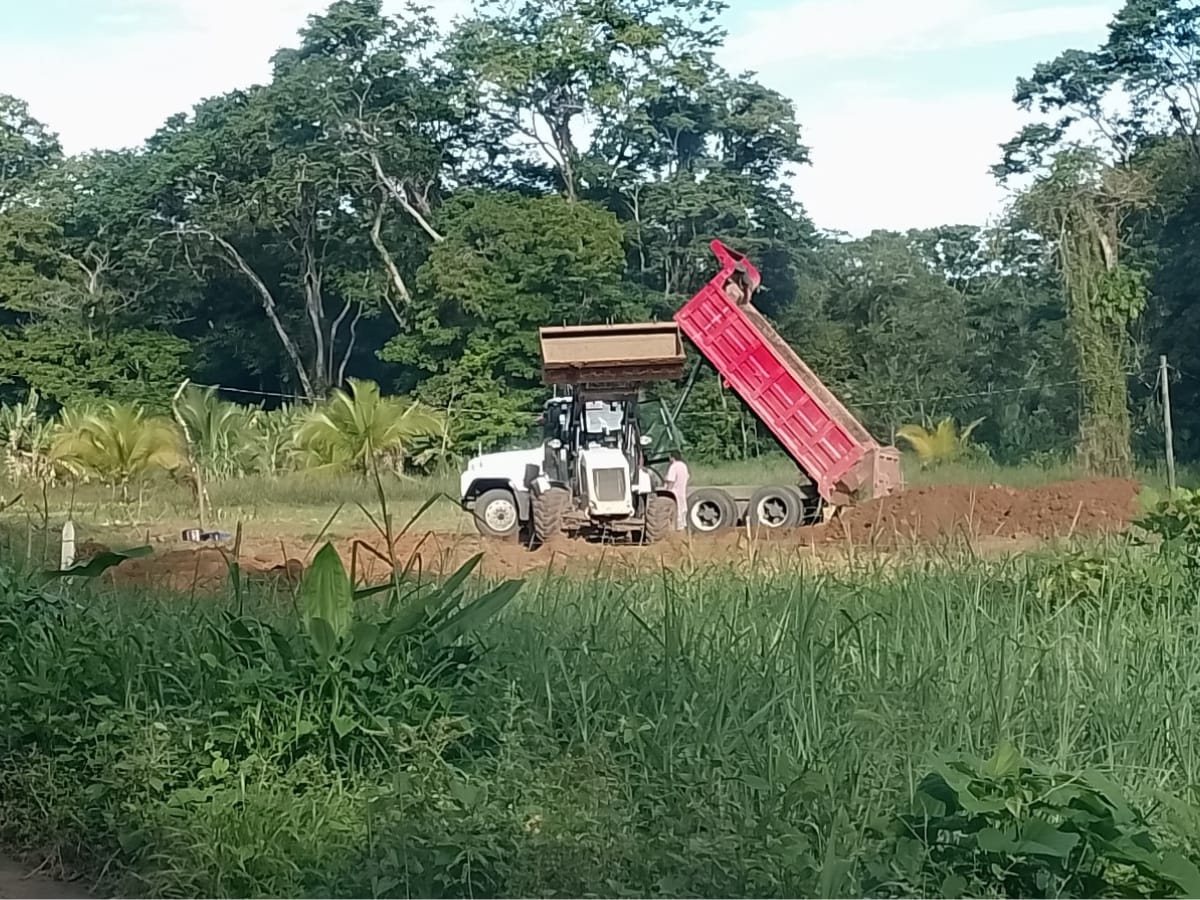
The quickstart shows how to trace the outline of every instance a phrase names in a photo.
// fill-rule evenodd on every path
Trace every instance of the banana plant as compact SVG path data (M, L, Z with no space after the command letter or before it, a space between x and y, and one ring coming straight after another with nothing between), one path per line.
M395 578L387 584L355 590L346 569L332 544L327 542L316 554L300 585L299 602L306 630L318 655L330 663L357 668L373 650L384 653L400 642L413 642L425 646L444 647L475 631L497 614L516 596L523 584L523 580L508 580L473 600L465 599L465 583L482 559L482 554L475 555L437 587L420 586L406 590L400 580ZM377 622L361 616L357 602L379 594L389 594L384 617Z
M519 591L523 582L510 579L471 601L465 598L464 584L483 556L474 557L438 586L421 585L407 589L395 573L388 584L356 590L335 548L327 541L316 554L299 587L299 606L311 648L326 673L321 694L329 698L328 721L334 735L341 740L359 728L376 735L387 731L375 710L361 702L359 687L388 662L403 657L426 662L424 678L433 677L456 652L453 645L482 626L505 607ZM382 605L382 615L371 616L362 601L381 594L388 594L388 602Z
M923 469L959 460L969 449L971 434L985 419L979 418L960 430L952 417L946 417L933 428L912 424L903 426L897 432L897 437L905 441L917 455Z
M53 424L39 413L40 396L35 389L30 389L27 401L10 404L0 404L0 452L3 456L9 475L15 480L30 479L40 481L53 481L56 473L50 454L53 436Z

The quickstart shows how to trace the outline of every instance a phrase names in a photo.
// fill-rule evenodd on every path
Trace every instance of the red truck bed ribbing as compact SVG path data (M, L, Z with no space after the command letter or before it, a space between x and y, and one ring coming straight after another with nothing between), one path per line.
M722 266L721 271L674 315L682 331L771 432L813 482L826 502L840 503L886 495L901 487L898 451L891 447L882 447L782 339L749 301L762 280L756 268L743 256L715 240L710 244Z

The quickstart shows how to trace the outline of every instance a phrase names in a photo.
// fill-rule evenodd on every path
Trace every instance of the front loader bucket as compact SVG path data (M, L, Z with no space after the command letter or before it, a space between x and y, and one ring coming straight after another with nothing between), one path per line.
M550 327L539 329L543 365L543 379L546 384L632 384L681 378L684 372L685 359L680 330L675 322Z

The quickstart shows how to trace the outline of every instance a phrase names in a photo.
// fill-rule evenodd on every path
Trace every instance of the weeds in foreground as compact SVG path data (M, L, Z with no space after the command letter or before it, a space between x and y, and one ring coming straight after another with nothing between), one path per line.
M964 755L943 760L918 784L912 811L897 817L892 852L867 864L877 881L872 892L896 889L902 895L1057 897L1127 897L1200 896L1200 869L1175 847L1163 847L1117 785L1098 771L1063 772L1025 760L1012 744L1005 741L988 761Z
M454 609L485 610L496 589L466 576L438 584L417 580L401 566L383 591L346 595L349 582L330 565L296 594L249 587L224 602L112 593L98 583L43 582L3 569L0 593L0 841L53 853L67 868L101 876L100 889L151 895L477 895L832 896L932 892L953 887L966 894L1176 893L1198 856L1195 804L1200 771L1188 698L1200 696L1200 663L1193 651L1200 616L1181 579L1153 574L1164 566L1135 548L1113 547L1101 573L1086 560L946 561L918 568L738 577L715 568L691 577L536 581L468 636L438 628L440 597L458 596ZM942 816L936 848L896 829L932 770L957 792L942 812L920 799L921 816ZM1036 820L1076 838L1065 861L1024 847ZM1131 869L1097 840L1114 830L1159 859L1153 870ZM988 776L976 761L1009 740L1024 754L1015 770ZM385 643L415 598L426 612L419 627ZM1094 770L1118 787L1097 801ZM979 849L977 823L999 837Z

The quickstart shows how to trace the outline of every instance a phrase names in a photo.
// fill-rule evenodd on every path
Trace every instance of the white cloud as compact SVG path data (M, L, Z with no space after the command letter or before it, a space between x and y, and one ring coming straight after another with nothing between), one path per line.
M0 36L0 91L16 94L29 102L33 113L57 131L67 152L136 145L152 134L168 116L190 109L200 99L266 80L270 73L269 58L278 48L293 44L308 15L325 10L330 0L110 0L106 15L119 24L86 39L69 42L49 41L36 46L7 44ZM467 9L470 0L433 0L434 14L444 22ZM384 6L400 7L400 0L388 0Z
M293 0L196 0L177 2L170 4L179 18L142 17L134 3L118 10L126 19L124 27L95 35L85 41L49 42L39 46L6 47L0 57L0 83L29 101L32 111L59 132L67 151L134 145L150 135L169 115L186 110L202 98L266 79L269 73L268 57L280 46L290 42L309 11L319 4ZM39 78L28 78L30 72L41 73Z
M839 91L837 103L824 104L802 115L807 143L812 146L812 165L801 170L794 179L797 194L818 226L860 235L876 228L903 229L953 223L979 224L1002 208L1004 195L987 170L999 159L998 145L1018 129L1022 117L1006 96L987 93L963 93L931 99L916 99L895 95L875 85L854 85Z
M1011 84L1037 60L1027 58L1029 42L1049 39L1062 46L1098 43L1122 0L1058 0L1057 4L1019 8L1008 0L793 0L787 4L745 14L721 58L734 71L752 67L766 84L793 96L813 163L795 176L797 194L819 226L860 234L875 228L899 229L949 223L981 223L1002 211L1005 195L988 170L1000 159L999 147L1027 121L1011 102ZM1003 84L981 72L960 70L963 51L1001 46L1013 62ZM882 63L896 73L895 83L839 81L838 74L867 66L875 79ZM981 87L964 88L955 81L962 75Z
M801 0L795 0L789 6L751 11L736 23L736 33L727 46L726 58L758 70L783 62L811 64L820 61L877 59L906 54L1048 37L1086 34L1104 25L1111 16L1114 4L1108 0L1092 0L1086 5L1062 5L1031 9L1005 9L1003 0Z
M1006 87L995 92L955 93L954 72L947 72L920 96L903 96L885 84L848 84L823 77L813 81L814 63L884 60L898 67L921 65L921 74L938 76L934 51L1022 40L1099 33L1121 0L1091 0L1069 7L1066 0L1040 9L1013 9L1010 0L795 0L787 4L727 18L734 35L721 57L730 69L756 68L764 82L794 96L814 164L796 175L797 192L819 226L860 233L875 227L901 228L953 221L979 222L998 208L1002 196L986 170L998 157L997 146L1021 124ZM152 134L169 115L190 109L198 100L269 78L269 57L278 47L292 44L306 16L324 9L330 0L107 0L108 27L73 41L48 40L37 46L0 41L0 90L26 98L37 116L59 132L67 151L135 145ZM444 23L469 10L471 0L431 0L435 15ZM403 0L384 0L387 7L398 8ZM1014 64L1013 78L1027 66Z

